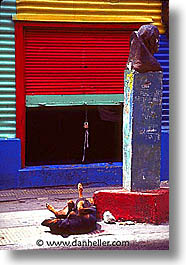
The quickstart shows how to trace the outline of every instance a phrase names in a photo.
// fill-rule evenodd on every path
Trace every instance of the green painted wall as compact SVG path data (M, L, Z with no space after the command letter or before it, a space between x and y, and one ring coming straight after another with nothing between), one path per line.
M12 20L12 15L16 13L16 0L2 0L0 6L0 138L15 138L16 132L16 107L15 86L15 45L14 24Z

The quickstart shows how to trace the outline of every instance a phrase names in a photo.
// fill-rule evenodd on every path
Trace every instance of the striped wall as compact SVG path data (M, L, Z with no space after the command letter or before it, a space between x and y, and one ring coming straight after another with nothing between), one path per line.
M169 178L169 41L165 35L161 35L160 38L160 43L159 52L155 56L160 63L163 69L163 89L162 110L162 125L161 132L162 130L161 139L161 166L160 179L161 181L170 179Z
M163 69L163 93L162 112L162 132L168 132L169 128L169 41L165 35L160 35L160 44L159 51L155 56L160 63Z
M14 19L18 20L31 21L55 21L78 22L95 22L108 23L106 22L116 23L120 22L121 23L140 23L138 22L146 23L153 22L154 25L158 26L161 34L165 33L164 32L164 28L161 22L161 7L162 5L161 0L59 0L36 0L38 1L30 0L17 0L17 14Z
M15 101L16 103L15 94L15 51L14 28L14 24L12 20L12 15L16 14L16 0L2 0L0 7L0 138L15 138L16 132L16 108Z

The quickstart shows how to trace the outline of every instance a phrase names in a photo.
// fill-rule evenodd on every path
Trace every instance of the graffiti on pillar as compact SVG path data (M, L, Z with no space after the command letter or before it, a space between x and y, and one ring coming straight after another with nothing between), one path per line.
M162 107L161 109L162 101L162 72L150 72L148 73L136 73L134 79L133 104L134 104L132 118L133 116L132 153L132 183L131 188L134 192L134 190L149 190L158 189L160 184L161 142L161 125Z
M161 137L161 115L162 93L162 72L137 73L136 71L125 70L124 102L123 121L123 182L125 190L140 191L151 190L159 188L160 178Z

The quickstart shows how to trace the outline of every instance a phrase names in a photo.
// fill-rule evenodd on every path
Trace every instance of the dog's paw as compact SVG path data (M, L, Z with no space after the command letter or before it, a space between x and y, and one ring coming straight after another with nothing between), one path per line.
M80 183L78 183L78 190L83 190L83 185Z
M51 205L47 203L46 204L46 208L50 211L54 211L54 207Z

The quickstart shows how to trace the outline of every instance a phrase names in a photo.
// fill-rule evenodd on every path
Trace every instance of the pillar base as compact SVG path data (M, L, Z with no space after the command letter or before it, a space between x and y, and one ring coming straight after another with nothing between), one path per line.
M98 218L102 219L104 211L110 211L117 220L127 220L145 223L159 224L168 222L169 218L169 188L162 188L157 190L152 191L140 192L129 192L125 190L117 190L119 191L108 190L98 191L94 193L94 198L95 204L97 208Z

